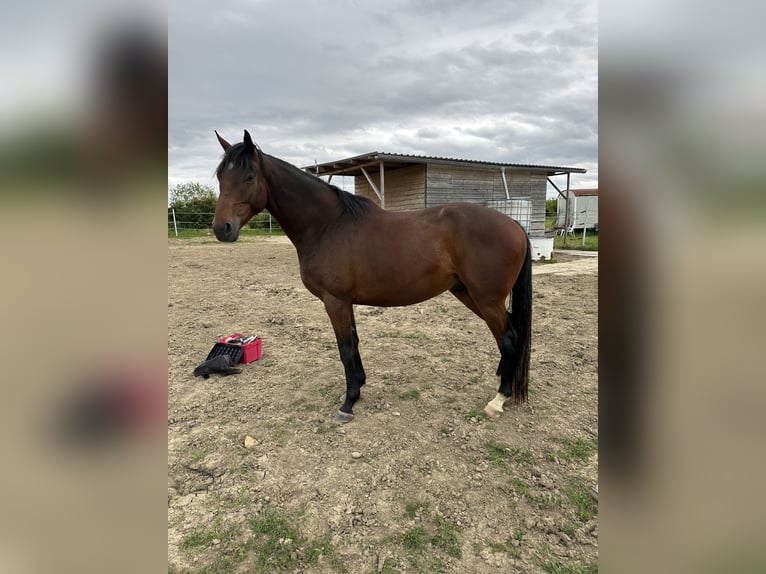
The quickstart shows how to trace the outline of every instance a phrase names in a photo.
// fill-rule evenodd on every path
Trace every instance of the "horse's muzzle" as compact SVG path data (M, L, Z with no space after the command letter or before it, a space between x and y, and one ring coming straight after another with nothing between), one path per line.
M238 238L239 230L239 226L236 222L234 223L227 222L220 224L214 224L213 229L216 237L219 241L226 242L235 242Z

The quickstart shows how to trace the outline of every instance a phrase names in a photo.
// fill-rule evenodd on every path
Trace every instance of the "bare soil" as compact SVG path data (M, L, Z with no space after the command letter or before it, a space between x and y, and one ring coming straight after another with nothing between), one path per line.
M356 307L360 349L368 377L352 423L340 427L329 422L346 387L332 330L322 305L301 284L295 250L286 238L248 238L232 245L206 239L169 241L168 323L169 327L168 504L169 572L593 572L597 561L597 508L588 495L597 478L597 258L573 258L534 266L533 346L529 403L491 420L483 416L483 406L496 395L498 351L486 325L449 294L407 308ZM263 358L242 367L242 374L206 379L191 376L218 338L236 332L262 336Z

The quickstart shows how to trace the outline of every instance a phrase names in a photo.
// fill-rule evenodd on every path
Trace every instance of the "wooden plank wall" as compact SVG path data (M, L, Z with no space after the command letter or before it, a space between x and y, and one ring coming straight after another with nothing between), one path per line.
M426 170L424 165L415 165L409 167L392 170L386 169L384 174L385 182L385 206L387 210L398 211L421 209L425 207L424 187ZM380 206L380 201L364 176L355 176L354 182L355 193L369 198ZM371 173L371 177L379 189L380 185L380 178L379 173Z
M428 208L452 202L466 202L483 204L489 200L501 200L506 198L505 191L500 170L488 170L457 166L429 164L426 178L427 182L426 203ZM506 176L510 197L525 197L532 200L532 212L530 218L530 236L544 237L545 223L545 200L547 184L546 175L507 171Z

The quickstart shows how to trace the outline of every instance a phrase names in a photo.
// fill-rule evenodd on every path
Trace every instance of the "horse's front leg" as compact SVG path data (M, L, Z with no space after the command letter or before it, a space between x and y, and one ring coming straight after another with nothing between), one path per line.
M340 423L349 423L353 418L353 406L359 398L361 386L365 384L365 374L358 351L358 338L356 334L353 307L350 302L327 296L323 300L327 312L332 324L335 333L341 360L344 367L346 382L346 390L341 407L334 417L333 422Z

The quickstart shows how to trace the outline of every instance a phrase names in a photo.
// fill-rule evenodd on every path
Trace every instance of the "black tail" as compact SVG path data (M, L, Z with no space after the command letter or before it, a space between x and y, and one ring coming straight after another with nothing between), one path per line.
M511 312L509 316L513 330L516 334L515 349L516 361L511 389L511 397L515 405L519 405L527 401L531 350L532 312L532 274L531 245L527 237L527 250L525 259L518 277L512 289L512 297Z

